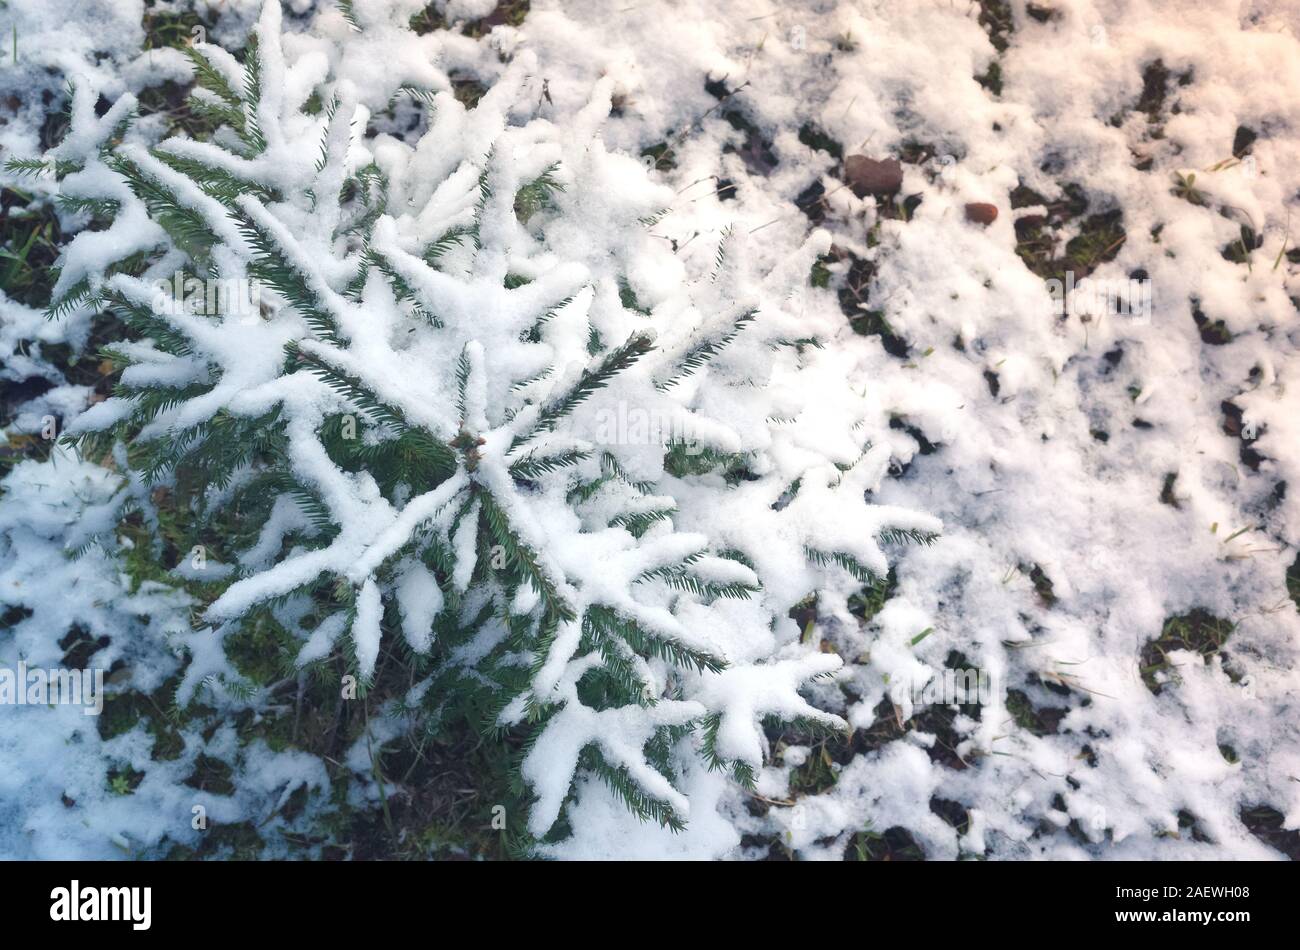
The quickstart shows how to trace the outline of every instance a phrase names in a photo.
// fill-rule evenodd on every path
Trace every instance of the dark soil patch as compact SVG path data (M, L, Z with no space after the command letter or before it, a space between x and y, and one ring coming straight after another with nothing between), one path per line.
M1250 832L1266 844L1281 852L1293 861L1300 861L1300 831L1283 829L1284 815L1272 806L1261 805L1241 810L1240 818Z
M1266 430L1262 429L1251 433L1245 424L1243 410L1230 401L1225 400L1220 404L1223 415L1223 432L1227 435L1240 440L1239 459L1250 471L1258 471L1265 457L1254 448L1251 442Z
M1006 703L1007 709L1018 726L1039 737L1058 734L1061 721L1069 711L1068 708L1051 706L1035 707L1025 691L1010 688L1007 692Z
M909 831L903 827L894 826L881 833L866 830L855 833L846 846L844 857L845 861L874 861L885 862L908 861L924 861L926 858L923 850Z
M1168 653L1175 650L1192 651L1198 653L1206 660L1220 652L1235 628L1234 624L1201 608L1196 608L1185 614L1169 617L1165 622L1160 637L1148 642L1141 651L1140 672L1144 683L1154 695L1159 695L1165 685L1157 680L1157 674L1170 671L1172 667L1167 658Z

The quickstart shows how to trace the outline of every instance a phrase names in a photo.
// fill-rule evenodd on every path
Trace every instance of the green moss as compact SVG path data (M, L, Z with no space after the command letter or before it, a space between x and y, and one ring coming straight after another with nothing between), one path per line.
M501 25L516 27L522 24L530 11L531 4L530 0L499 0L492 12L485 17L464 24L461 30L461 34L477 39L483 37L495 27ZM409 28L418 35L423 35L437 31L449 29L451 25L438 10L436 5L431 2L410 18Z
M970 823L970 816L966 807L959 802L933 796L930 801L930 810L942 819L960 835L964 835L968 832Z
M55 210L51 205L35 200L31 194L18 188L5 187L0 190L0 284L8 297L30 307L43 308L48 305L57 274L55 267L65 235L61 232Z
M1197 206L1203 206L1207 203L1204 194L1195 187L1196 176L1194 172L1186 175L1176 172L1173 176L1173 187L1172 192L1175 196Z
M516 27L521 26L530 11L530 0L498 0L496 7L488 16L466 25L463 31L464 35L476 38L484 36L495 27L501 25Z
M228 635L224 642L225 653L240 674L258 686L266 686L293 674L293 661L302 645L274 617L269 610L259 609L247 616L236 631Z
M1013 719L1019 727L1039 737L1057 733L1060 721L1068 710L1062 707L1035 707L1027 694L1023 690L1009 689L1006 696L1006 706Z
M153 739L151 758L156 761L169 761L178 758L184 750L185 744L178 728L182 721L179 711L172 708L171 699L179 680L174 677L150 695L135 690L106 694L102 714L96 719L101 739L106 741L128 732L142 724ZM210 712L207 708L195 706L188 720L193 722Z
M1201 608L1196 608L1187 613L1166 618L1160 637L1148 642L1142 649L1140 671L1144 683L1153 694L1160 695L1164 685L1156 679L1158 675L1171 673L1173 669L1166 654L1175 650L1198 652L1205 660L1221 652L1236 625Z
M98 730L102 739L109 740L130 731L140 720L141 714L138 704L138 694L127 694L118 695L106 695L103 710L97 718Z
M810 123L805 123L798 132L799 141L812 149L825 152L837 160L843 159L843 149L841 145L820 129Z
M1167 93L1170 73L1161 60L1157 59L1143 67L1143 89L1137 105L1137 110L1146 114L1149 123L1157 123L1161 118Z
M868 828L855 833L847 844L844 857L848 861L894 862L903 861L925 861L925 853L908 830L899 826L894 826L881 833L876 833Z
M468 109L473 109L487 92L488 88L485 84L472 77L452 77L451 82L454 97Z
M124 796L133 794L143 780L145 773L135 770L131 766L123 764L108 771L106 778L107 789L115 795Z
M822 736L814 738L805 761L799 766L791 770L789 780L790 796L796 799L804 796L819 795L829 790L836 784L838 777L837 759L832 753L833 746L843 759L843 738L839 736Z
M1262 246L1263 241L1262 237L1257 236L1253 229L1247 225L1241 225L1239 231L1239 238L1224 246L1221 250L1221 256L1226 260L1232 263L1250 265L1252 252Z
M188 45L198 39L205 38L214 26L192 10L146 10L142 23L144 34L143 48L147 50L167 48L178 48Z
M677 167L675 152L667 141L647 147L640 152L642 159L652 159L651 167L655 170L669 170Z
M1003 90L1003 81L1000 61L994 59L984 73L975 77L977 82L995 96L1000 96Z
M909 139L898 148L898 159L904 163L921 165L935 158L939 153L935 146L927 142Z
M1017 239L1016 251L1030 271L1047 280L1052 279L1064 282L1069 273L1076 282L1089 274L1102 264L1116 259L1126 238L1122 209L1115 209L1090 215L1079 224L1079 233L1067 243L1058 257L1056 232L1063 225L1083 215L1089 205L1086 195L1077 184L1069 183L1062 186L1062 197L1050 202L1032 190L1021 186L1012 193L1012 208L1045 205L1048 214L1039 216L1023 216L1016 221L1015 228Z
M1034 588L1035 592L1044 606L1050 608L1055 605L1058 599L1054 593L1054 585L1039 565L1035 564L1030 566L1021 565L1021 570L1028 575Z
M1160 503L1168 505L1177 509L1181 507L1180 503L1174 492L1177 479L1177 473L1170 472L1165 474L1159 497Z
M870 621L883 609L886 602L893 596L897 589L897 579L895 571L891 568L883 581L877 584L866 586L849 598L848 607L852 613L865 623Z
M829 255L824 255L815 260L810 271L809 281L812 286L824 289L828 288L832 274L826 265L833 260Z
M266 843L256 826L251 821L234 824L212 823L204 832L197 847L175 845L166 854L166 860L188 861L199 860L257 860L262 856Z
M448 23L438 11L434 3L430 2L426 7L411 17L409 24L411 30L418 35L424 35L439 30L444 30L448 28Z
M870 288L876 267L871 261L849 254L850 265L838 294L841 310L847 316L853 332L866 336L879 336L886 352L903 359L908 357L910 348L906 340L894 332L881 309L866 309L862 306L870 300Z
M196 758L193 772L182 783L197 790L209 792L215 795L228 796L234 793L235 787L232 781L233 769L227 763L202 753Z
M999 53L1005 51L1009 46L1008 36L1015 28L1013 13L1010 4L1005 0L977 0L980 10L978 21L988 34L991 43Z
M1209 319L1200 307L1199 302L1194 300L1192 304L1192 316L1202 341L1208 345L1217 346L1225 345L1233 341L1233 335L1222 319Z
M1064 269L1073 273L1076 280L1088 275L1101 264L1115 259L1126 238L1121 210L1115 210L1090 216L1081 224L1081 233L1067 243L1065 250Z

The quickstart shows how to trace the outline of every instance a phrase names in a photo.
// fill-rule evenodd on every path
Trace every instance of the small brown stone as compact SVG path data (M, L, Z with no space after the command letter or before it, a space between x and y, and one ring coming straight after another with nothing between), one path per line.
M863 155L850 155L845 160L845 178L855 195L860 198L865 198L868 194L880 197L887 197L897 193L901 187L903 176L901 164L897 159L875 160Z
M992 223L996 220L998 213L997 207L990 203L966 203L965 208L965 217L970 222L986 226Z

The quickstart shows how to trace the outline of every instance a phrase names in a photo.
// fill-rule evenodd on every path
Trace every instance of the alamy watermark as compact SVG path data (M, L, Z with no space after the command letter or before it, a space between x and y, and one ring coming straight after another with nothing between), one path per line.
M1046 280L1047 288L1053 299L1057 316L1076 315L1086 320L1108 315L1128 318L1136 325L1149 325L1151 317L1153 298L1152 281L1146 277L1121 280L1083 277L1077 280L1070 270L1063 279L1053 278Z
M79 880L73 879L67 887L57 887L50 891L50 920L58 922L99 921L115 921L130 922L134 931L145 931L151 928L152 889L148 886L113 887L105 886L83 886Z
M977 668L966 668L956 669L947 668L927 679L897 680L890 685L890 697L895 705L901 705L906 698L913 706L936 705L990 705L998 692L993 679L987 671Z
M681 444L688 455L697 455L704 451L694 424L685 412L670 413L629 405L625 402L618 402L614 408L603 408L596 413L596 441L603 445L660 445Z
M15 669L0 666L0 705L34 706L67 705L82 706L84 716L99 716L104 705L104 669L85 670L28 668L25 662L20 661Z
M245 325L261 319L262 287L259 281L247 279L219 278L202 279L177 271L172 277L155 280L152 307L155 313L165 315L223 314L240 319Z

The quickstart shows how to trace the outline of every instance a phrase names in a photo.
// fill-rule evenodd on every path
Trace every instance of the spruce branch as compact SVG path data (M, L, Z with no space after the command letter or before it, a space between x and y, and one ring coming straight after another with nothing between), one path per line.
M243 237L254 252L254 259L249 266L250 277L266 284L283 297L301 315L319 339L335 345L341 345L335 318L321 302L315 292L311 290L302 274L294 267L272 237L268 230L258 225L243 208L233 208L230 213Z
M511 447L511 451L542 432L551 431L559 421L570 413L594 393L605 387L612 378L628 368L654 347L650 335L634 333L625 343L609 352L597 366L584 372L573 387L543 408L530 432L517 437Z
M811 547L805 547L805 553L809 560L821 567L838 566L849 572L855 578L865 584L875 584L881 581L880 576L850 554L837 551L828 552L815 549Z
M721 335L701 341L690 348L677 362L676 366L667 377L656 383L657 388L662 391L670 389L702 368L734 341L741 331L757 317L757 310L751 309L740 314L735 320L731 329Z

